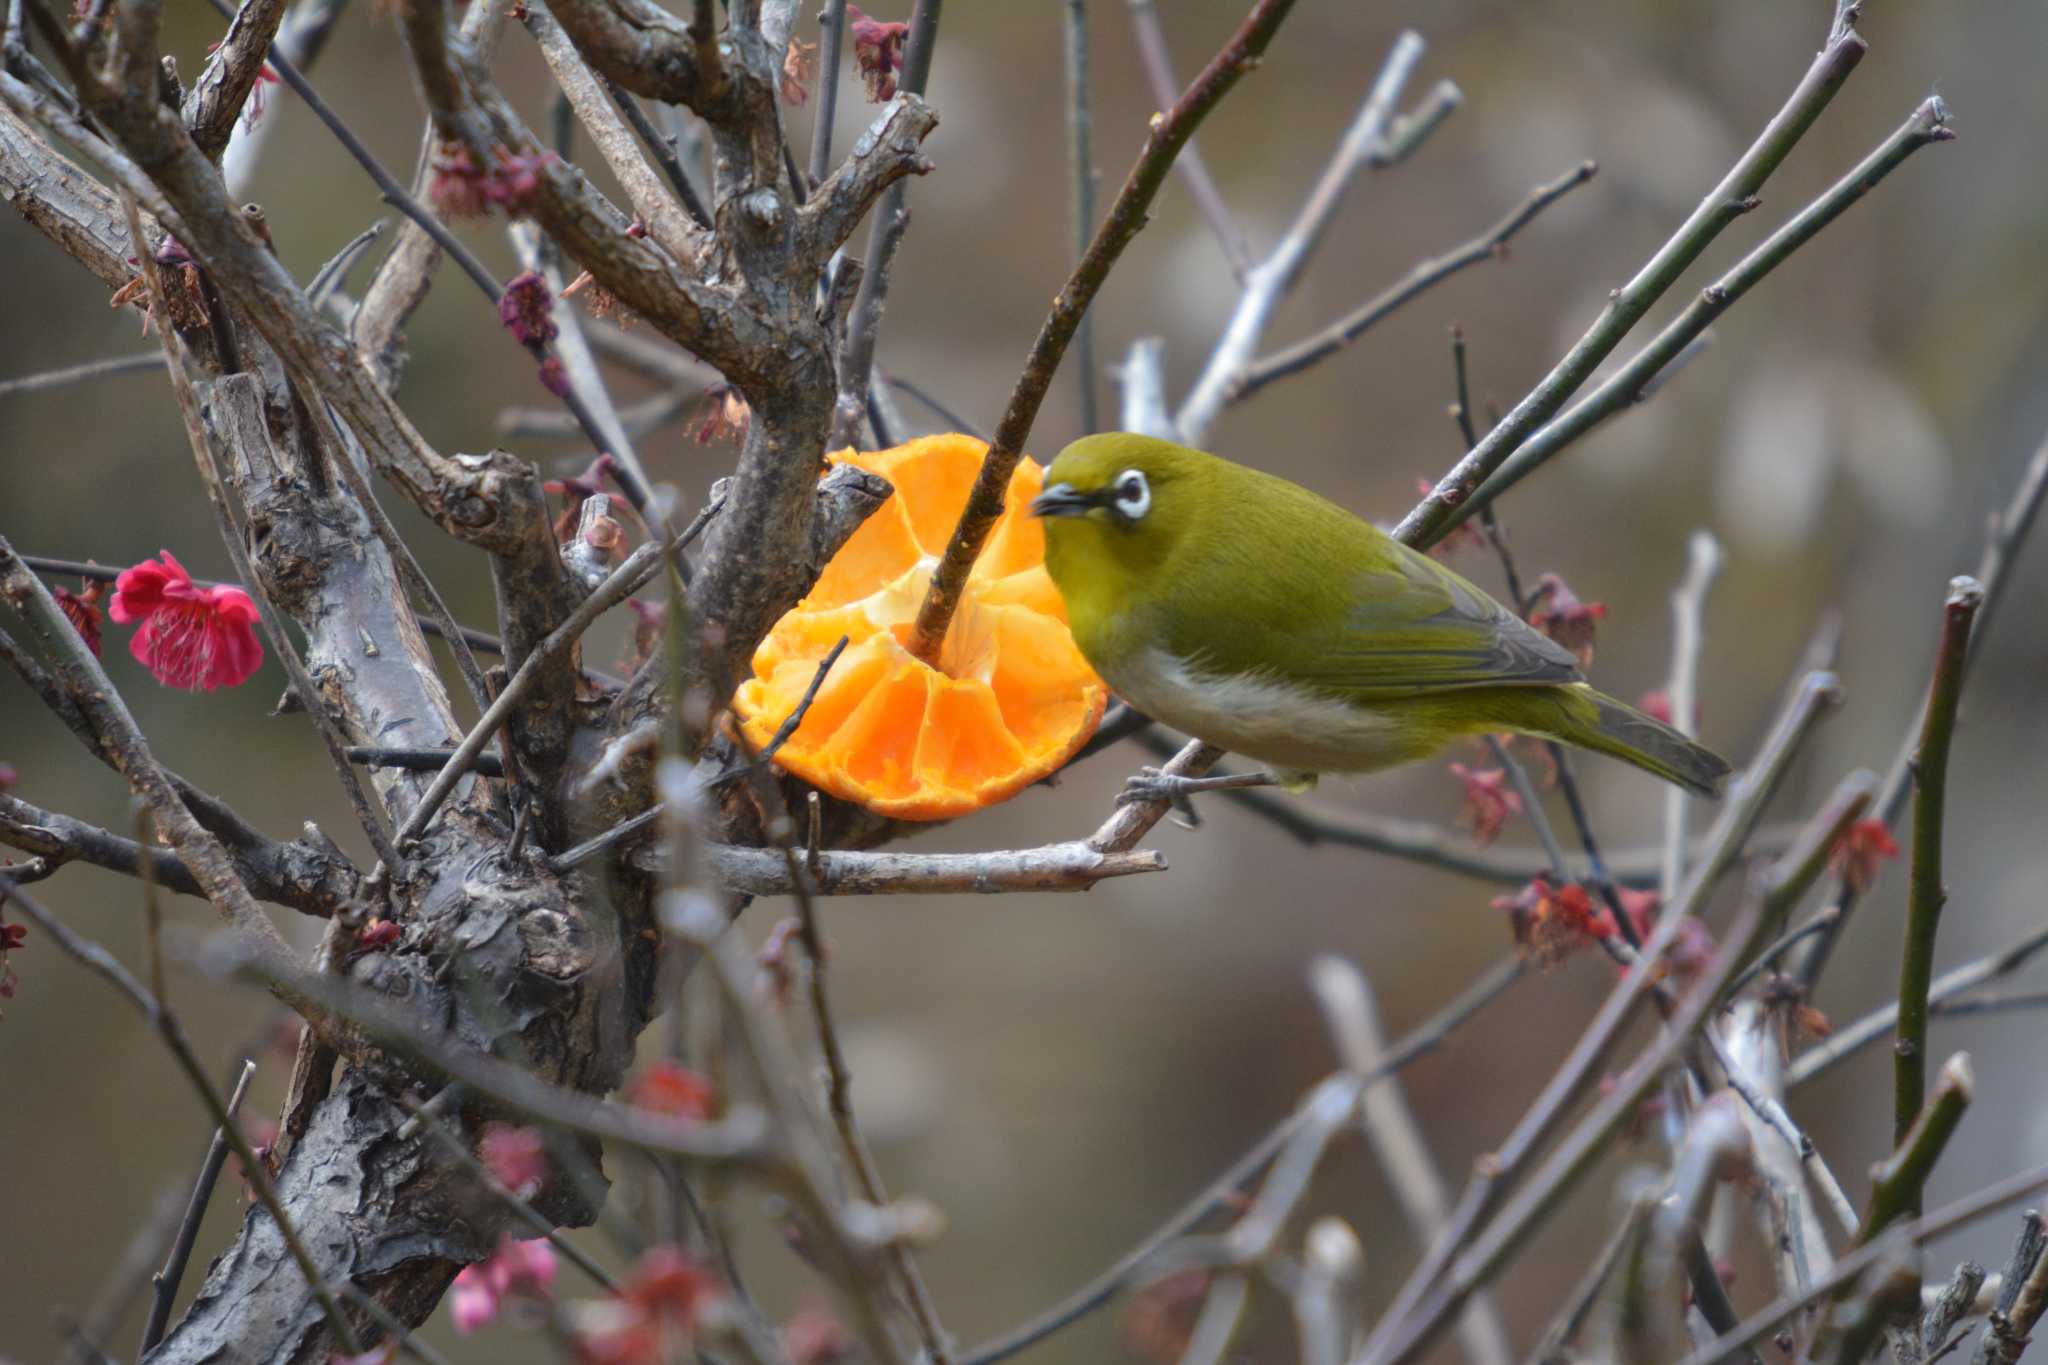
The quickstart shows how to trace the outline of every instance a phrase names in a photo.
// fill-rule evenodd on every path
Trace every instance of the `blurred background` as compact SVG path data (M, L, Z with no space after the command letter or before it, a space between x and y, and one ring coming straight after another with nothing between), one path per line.
M1655 398L1564 455L1501 506L1526 577L1552 570L1608 609L1592 677L1625 698L1663 686L1672 636L1668 598L1695 528L1712 531L1728 556L1707 608L1703 738L1743 763L1821 615L1839 609L1847 702L1798 766L1774 817L1797 819L1851 766L1885 767L1918 712L1947 578L1975 566L1986 521L2048 426L2048 183L2038 174L2048 89L2035 75L2048 9L1880 4L1861 25L1872 52L1762 195L1650 319L1653 326L1881 140L1933 89L1952 104L1959 140L1923 151L1716 324L1716 343ZM1421 1020L1513 947L1491 885L1355 851L1309 850L1231 806L1211 802L1201 829L1158 828L1171 873L1104 884L1087 896L840 900L824 907L861 1113L895 1191L935 1200L950 1227L924 1264L946 1326L965 1344L1007 1329L1096 1273L1219 1172L1334 1064L1304 973L1315 953L1346 954L1371 974L1390 1036ZM1468 333L1475 400L1518 400L1733 162L1804 72L1829 19L1825 3L1445 0L1426 6L1302 3L1259 68L1201 131L1200 146L1254 247L1270 247L1321 169L1400 28L1417 25L1431 46L1407 99L1450 77L1466 104L1409 164L1361 178L1267 343L1295 340L1497 219L1536 185L1591 157L1601 170L1489 262L1426 295L1329 362L1224 415L1209 444L1391 523L1455 457L1448 326ZM200 1108L129 1008L32 933L0 1033L0 1354L47 1360L62 1350L56 1315L92 1315L139 1227L184 1195L207 1134ZM949 6L929 95L941 115L890 300L880 359L987 431L1071 258L1061 45L1062 4ZM22 552L129 564L168 546L199 576L230 574L163 376L0 400L0 528ZM2029 546L1969 688L1954 764L1943 967L2001 946L2042 920L2046 545ZM309 818L353 848L351 819L304 719L268 720L283 673L213 697L157 688L109 630L106 660L163 759L283 838ZM1451 1182L1507 1131L1599 1002L1612 969L1585 955L1523 984L1401 1077ZM1237 296L1223 257L1176 179L1094 309L1104 412L1117 412L1109 369L1135 337L1163 336L1173 397L1193 378ZM447 270L413 324L402 402L445 450L488 448L500 408L545 397L479 297ZM2048 1155L2048 1075L2038 1066L2039 1015L1936 1021L1936 1052L1971 1051L1982 1090L1930 1192L1937 1203ZM0 218L0 378L142 349L132 312L109 313L104 289L12 214ZM272 141L254 184L285 262L303 279L370 221L395 216L301 106L271 90ZM363 4L346 14L314 80L391 166L410 165L422 117L391 25ZM0 752L32 802L126 829L127 796L10 677L0 677ZM917 840L932 851L1026 845L1091 831L1141 753L1125 744L1000 809ZM1498 1298L1520 1346L1531 1341L1610 1223L1628 1151L1595 1175L1502 1280ZM1888 1065L1877 1047L1792 1101L1856 1200L1889 1132ZM1123 4L1097 0L1089 13L1101 202L1115 193L1151 115ZM1390 1293L1417 1250L1366 1151L1341 1149L1312 1202L1360 1231L1375 1303ZM1816 1004L1842 1023L1894 994L1904 875L1896 865L1856 920ZM219 1073L266 1034L267 1001L178 971L171 1000ZM129 880L78 868L36 889L76 927L141 962L141 897ZM1313 805L1455 823L1461 789L1439 764L1320 788ZM1643 775L1589 758L1578 766L1608 849L1638 849L1657 835L1662 795ZM644 459L694 507L735 450L693 442L688 417L640 443ZM415 546L462 619L491 623L485 564L411 520ZM1160 0L1182 73L1196 71L1242 16L1240 2ZM550 1359L544 1337L501 1328L460 1341L440 1313L426 1335L458 1361ZM802 1301L804 1280L745 1204L760 1293L781 1314ZM1045 1362L1118 1359L1120 1305L1035 1349ZM551 89L529 39L513 28L499 70L539 125ZM220 25L197 3L171 5L165 44L193 74ZM1071 372L1041 415L1031 449L1046 458L1079 431ZM186 1293L243 1213L232 1178L214 1201ZM1746 1219L1735 1239L1738 1307L1771 1295ZM1942 1245L1997 1266L2011 1243L2004 1220ZM1275 1307L1246 1347L1258 1359L1292 1358L1291 1327ZM268 1051L247 1113L274 1115L289 1059ZM581 465L573 442L516 441L553 474ZM858 81L841 84L840 153L866 124ZM467 232L501 275L514 270L498 221ZM1498 592L1496 565L1468 549L1458 567ZM115 1354L131 1352L142 1319L132 1310L112 1328ZM614 622L592 660L623 654L625 625ZM177 900L171 918L204 930L205 907ZM799 160L812 111L790 115ZM1501 846L1534 846L1516 821Z

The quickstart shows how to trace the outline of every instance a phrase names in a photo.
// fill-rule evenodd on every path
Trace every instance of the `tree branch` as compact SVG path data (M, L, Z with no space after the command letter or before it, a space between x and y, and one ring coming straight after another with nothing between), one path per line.
M132 876L151 878L156 884L184 895L206 897L203 886L172 849L151 848L75 818L0 793L0 843L34 854L45 863L44 876L73 861ZM255 897L316 917L329 918L353 905L360 896L360 876L332 842L310 827L307 836L285 843L232 844L227 851L233 867Z
M181 114L201 152L217 162L226 150L235 125L258 82L287 7L287 0L244 0L231 22L228 32L197 82L187 91Z
M1508 245L1517 234L1553 203L1592 178L1598 167L1590 160L1550 182L1537 186L1514 210L1481 235L1441 255L1418 262L1400 280L1324 330L1268 356L1245 362L1223 400L1230 404L1245 400L1275 381L1300 372L1343 349L1413 299L1466 268L1490 260L1506 260Z
M1619 411L1642 400L1661 373L1674 364L1722 313L1866 194L1914 152L1930 144L1952 140L1956 134L1947 126L1948 111L1939 97L1931 97L1918 106L1901 127L1851 171L1693 299L1686 309L1612 376L1574 406L1530 435L1472 495L1445 512L1427 539L1432 544L1536 470L1558 452Z
M1980 584L1965 575L1952 580L1945 603L1941 640L1914 767L1916 773L1911 877L1900 979L1898 1020L1894 1048L1894 1142L1902 1144L1921 1111L1925 1096L1928 1001L1932 980L1936 930L1948 895L1941 876L1949 752L1959 705L1972 624L1985 598ZM1906 1212L1918 1215L1917 1200Z
M1140 229L1176 157L1204 118L1257 62L1291 9L1294 0L1258 0L1237 31L1166 113L1155 116L1144 147L1085 255L1059 294L1031 349L923 604L907 647L926 662L936 659L974 562L1001 511L1009 481L1058 366L1086 310L1122 252Z
M1755 194L1829 103L1868 49L1859 35L1846 29L1819 53L1783 107L1725 177L1628 283L1614 293L1595 323L1540 384L1455 465L1396 529L1396 538L1417 549L1435 543L1447 529L1452 509L1469 498L1506 458L1559 409L1726 226L1755 206Z

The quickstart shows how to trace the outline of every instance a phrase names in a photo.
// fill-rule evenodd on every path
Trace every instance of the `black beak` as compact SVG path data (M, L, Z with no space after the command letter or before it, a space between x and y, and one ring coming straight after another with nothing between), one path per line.
M1029 509L1032 514L1039 517L1084 516L1095 504L1094 500L1065 483L1058 483L1045 488L1030 504Z

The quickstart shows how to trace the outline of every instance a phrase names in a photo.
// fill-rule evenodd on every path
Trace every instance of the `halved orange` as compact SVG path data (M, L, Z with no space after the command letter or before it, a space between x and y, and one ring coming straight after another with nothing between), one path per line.
M941 434L879 452L835 451L827 461L853 464L889 479L895 490L828 564L808 596L778 622L753 656L753 673L731 703L749 741L764 746L801 701L825 657L843 634L849 641L796 730L774 757L777 764L824 791L896 819L948 820L1000 802L1062 766L1094 734L1109 694L1072 641L1060 596L1045 570L1043 530L1026 508L1042 487L1043 469L1027 456L1013 474L1002 513L976 563L934 669L904 648L930 580L988 448L971 436Z

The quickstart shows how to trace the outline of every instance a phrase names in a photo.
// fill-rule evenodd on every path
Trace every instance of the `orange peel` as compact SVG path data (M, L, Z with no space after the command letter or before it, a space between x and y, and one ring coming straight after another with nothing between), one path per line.
M987 445L956 433L923 438L880 452L839 451L826 456L830 464L849 463L888 479L895 490L830 561L807 597L778 622L753 655L753 675L736 692L731 706L748 741L764 747L799 704L842 634L849 644L820 685L800 724L774 756L776 764L820 789L882 814L905 820L949 820L998 803L1062 767L1095 732L1109 693L1073 643L1061 598L1044 567L1044 533L1027 506L1042 489L1043 469L1027 456L1014 471L1001 513L973 569L934 668L906 649L928 583L977 476Z

